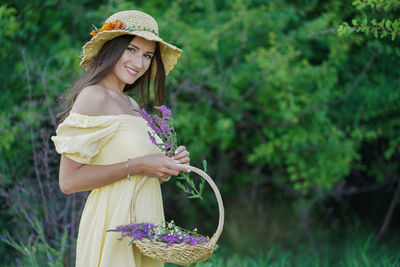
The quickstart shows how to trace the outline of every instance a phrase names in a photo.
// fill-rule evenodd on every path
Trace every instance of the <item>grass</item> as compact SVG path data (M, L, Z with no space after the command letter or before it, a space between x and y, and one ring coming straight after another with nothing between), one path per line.
M326 243L323 249L323 253L317 254L311 251L302 251L302 247L297 251L293 250L289 251L284 251L275 247L263 252L254 248L250 250L252 255L240 255L228 250L217 251L216 256L209 262L196 264L195 267L262 267L266 266L271 267L289 267L312 266L321 267L325 266L352 267L393 267L400 266L400 252L399 248L385 246L373 244L373 236L371 235L352 242L348 240L343 240L346 244L337 251L331 251L337 247ZM177 265L167 263L164 267L172 267ZM338 253L343 256L337 257Z
M338 227L334 229L323 223L317 215L310 219L310 226L316 246L311 246L309 240L296 215L296 206L282 202L266 203L261 201L259 205L248 206L244 203L238 203L235 209L228 209L226 213L226 222L224 226L224 231L219 241L220 247L216 252L213 260L205 263L198 263L195 267L256 267L261 266L276 267L280 266L291 267L303 266L366 267L391 267L400 266L400 234L398 230L389 229L383 241L377 245L374 229L362 224L356 219L348 219L340 223ZM172 267L177 265L167 263L164 267Z

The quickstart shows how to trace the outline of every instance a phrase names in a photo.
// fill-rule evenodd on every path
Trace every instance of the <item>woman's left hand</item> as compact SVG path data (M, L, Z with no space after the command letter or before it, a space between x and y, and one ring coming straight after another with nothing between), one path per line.
M176 161L177 163L190 165L190 160L189 155L191 154L187 151L185 146L180 146L174 151L172 150L168 151L167 155L172 159ZM161 184L166 181L168 181L170 177L169 178L165 180L161 179L159 179L160 183ZM187 171L190 172L190 170Z
M185 146L180 146L175 150L175 154L174 154L170 157L175 160L179 161L180 164L186 164L190 165L190 156L189 158L190 153L187 151Z

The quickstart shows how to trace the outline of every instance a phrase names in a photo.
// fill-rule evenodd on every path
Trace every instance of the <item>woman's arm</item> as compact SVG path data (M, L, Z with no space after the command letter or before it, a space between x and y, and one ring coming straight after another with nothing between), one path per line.
M123 179L126 179L128 172L131 176L139 174L160 179L165 179L170 176L174 175L178 175L180 171L187 171L187 165L179 164L174 160L161 153L159 154L153 154L129 160L128 169L127 171L126 165L127 161L109 165L88 165L79 163L63 155L61 157L59 177L59 184L63 193L68 194L90 190L108 185Z

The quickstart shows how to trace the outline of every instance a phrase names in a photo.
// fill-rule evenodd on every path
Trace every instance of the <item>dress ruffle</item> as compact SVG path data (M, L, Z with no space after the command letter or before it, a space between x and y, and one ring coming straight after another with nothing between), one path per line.
M99 154L102 148L116 132L120 125L120 121L112 116L91 116L70 112L70 114L58 127L56 131L57 136L52 136L51 138L55 145L56 150L59 154L63 154L73 160L83 164L89 164L94 157Z

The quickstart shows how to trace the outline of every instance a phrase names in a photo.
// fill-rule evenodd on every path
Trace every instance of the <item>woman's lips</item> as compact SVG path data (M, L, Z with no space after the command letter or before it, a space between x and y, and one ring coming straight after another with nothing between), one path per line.
M129 74L133 76L136 76L139 72L127 66L126 67L126 68Z

